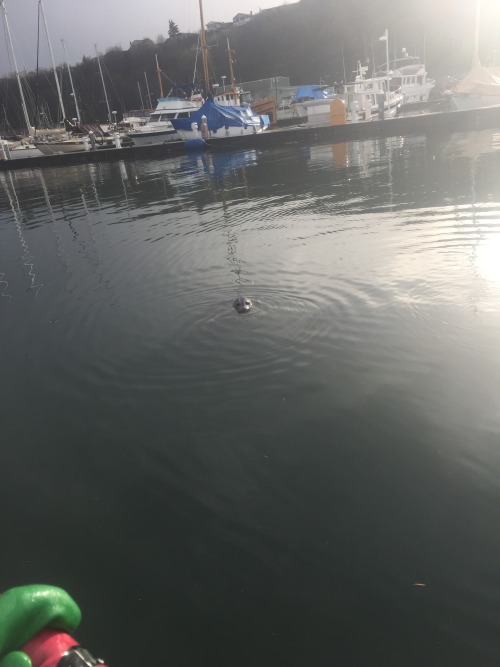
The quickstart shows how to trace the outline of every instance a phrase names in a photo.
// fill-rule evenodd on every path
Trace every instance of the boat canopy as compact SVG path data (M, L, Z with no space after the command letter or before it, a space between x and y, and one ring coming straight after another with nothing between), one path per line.
M268 116L255 114L249 106L226 106L220 105L211 100L207 100L203 105L191 113L188 118L176 119L171 120L172 124L176 130L182 130L187 131L191 130L191 125L196 122L199 126L204 115L207 120L207 125L210 132L215 134L219 129L231 127L245 127L252 126L267 127L269 120Z
M307 85L297 88L291 100L291 104L303 102L316 99L333 99L335 96L335 92L332 86L316 85Z

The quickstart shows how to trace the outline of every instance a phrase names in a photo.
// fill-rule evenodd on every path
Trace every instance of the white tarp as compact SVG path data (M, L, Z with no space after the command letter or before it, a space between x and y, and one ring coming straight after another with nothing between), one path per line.
M468 75L457 84L456 88L456 92L469 94L490 96L500 96L500 67L484 67L479 64L474 64Z

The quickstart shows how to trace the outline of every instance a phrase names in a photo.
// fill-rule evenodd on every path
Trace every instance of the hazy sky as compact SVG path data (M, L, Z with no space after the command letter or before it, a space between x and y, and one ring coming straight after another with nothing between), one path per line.
M159 35L168 36L168 25L170 18L177 24L181 32L197 32L200 25L199 0L66 0L43 0L56 65L65 61L61 39L65 41L68 59L71 64L80 61L83 55L95 56L95 43L100 52L105 52L108 47L119 45L125 50L133 40L149 37L155 41ZM36 66L36 56L38 0L5 0L6 8L19 70L34 70ZM249 13L284 4L282 0L203 0L204 23L214 20L230 21L236 13ZM2 18L0 61L0 75L15 70L7 54L7 42ZM50 67L50 57L42 25L40 56L43 66Z

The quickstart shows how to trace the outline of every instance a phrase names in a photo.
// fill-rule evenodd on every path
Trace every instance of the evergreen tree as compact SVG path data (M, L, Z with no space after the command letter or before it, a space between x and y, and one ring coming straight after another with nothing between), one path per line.
M180 33L179 29L177 25L173 20L169 20L169 24L168 33L169 38L172 38L180 34Z

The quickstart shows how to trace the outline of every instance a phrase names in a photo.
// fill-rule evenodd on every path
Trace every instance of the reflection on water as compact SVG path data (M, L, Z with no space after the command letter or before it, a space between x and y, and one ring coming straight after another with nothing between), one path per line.
M0 487L7 512L1 522L7 545L0 553L1 587L41 580L66 586L83 605L83 640L121 667L158 660L158 646L149 637L162 637L162 659L170 664L295 666L314 665L494 665L498 657L499 448L499 324L500 141L495 131L441 138L409 137L306 147L289 145L277 150L190 154L167 160L130 161L0 173L0 342L3 353L0 399L4 445ZM255 307L243 318L231 307L236 296L249 296Z

